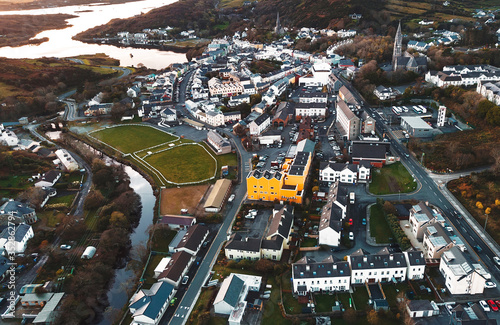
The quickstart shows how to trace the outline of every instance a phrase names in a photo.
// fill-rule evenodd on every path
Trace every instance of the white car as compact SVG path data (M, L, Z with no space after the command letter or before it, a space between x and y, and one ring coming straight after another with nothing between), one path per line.
M479 300L479 303L485 312L490 312L491 310L491 309L488 304L487 304L485 300L481 300L480 302Z
M71 245L61 245L60 248L62 250L67 250L71 249Z
M349 240L354 240L354 236L353 232L349 232Z
M235 194L231 194L229 198L228 197L228 202L233 202L235 198Z
M187 276L184 276L181 283L184 285L188 283L189 279L189 276L185 275Z
M485 284L485 286L483 287L488 288L496 288L497 286L497 284L495 282L491 281L486 281Z
M500 258L496 256L495 257L494 255L493 260L496 264L500 266Z

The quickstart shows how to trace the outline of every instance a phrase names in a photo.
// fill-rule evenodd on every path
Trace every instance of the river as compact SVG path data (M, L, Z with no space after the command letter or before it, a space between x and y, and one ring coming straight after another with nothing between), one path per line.
M139 173L127 165L124 170L130 178L130 186L140 197L142 205L141 217L138 225L134 230L130 237L132 248L130 254L134 254L137 247L141 246L145 246L149 238L148 227L153 224L154 209L156 197L154 196L152 187L146 179ZM111 315L115 316L114 312L122 308L128 301L130 293L130 289L137 285L134 272L127 267L115 270L115 277L111 285L107 295L109 303L109 310L113 312ZM102 325L108 325L112 323L105 313L104 317L99 324Z
M151 49L121 48L109 45L84 43L71 38L75 35L96 26L105 24L116 18L128 18L177 1L178 0L145 0L120 4L106 5L98 4L82 6L72 6L40 9L13 11L0 11L0 15L18 15L69 14L79 16L67 20L71 27L59 30L47 30L40 33L33 38L37 39L47 37L48 41L38 45L28 45L17 47L0 47L0 57L14 58L67 57L99 53L104 53L115 59L119 59L121 66L136 66L140 64L153 69L162 69L173 63L181 63L187 61L185 54Z

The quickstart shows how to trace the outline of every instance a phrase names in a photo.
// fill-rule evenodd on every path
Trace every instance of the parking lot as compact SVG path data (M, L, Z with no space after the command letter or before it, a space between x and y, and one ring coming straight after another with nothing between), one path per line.
M258 210L257 214L254 219L249 219L245 218L244 224L246 229L246 233L240 233L241 235L245 235L249 237L257 238L262 236L264 232L267 227L272 211L268 209L263 210Z

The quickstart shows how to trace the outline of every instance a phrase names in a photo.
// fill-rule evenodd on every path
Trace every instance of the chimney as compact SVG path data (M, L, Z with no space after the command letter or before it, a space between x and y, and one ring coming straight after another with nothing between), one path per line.
M363 262L367 262L367 256L364 256L363 258Z
M393 255L391 253L390 258L391 262L393 259Z
M310 266L308 265L306 265L306 271L310 271Z

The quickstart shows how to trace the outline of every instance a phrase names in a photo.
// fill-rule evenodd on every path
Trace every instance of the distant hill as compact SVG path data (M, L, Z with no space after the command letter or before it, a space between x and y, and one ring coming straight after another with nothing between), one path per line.
M442 2L431 0L411 1L395 0L261 0L257 2L247 1L226 0L215 2L211 0L181 0L177 2L128 19L114 20L104 26L99 26L81 33L77 38L82 40L113 35L120 31L138 32L146 28L155 28L171 26L181 30L192 29L196 30L199 37L210 37L231 34L236 30L241 30L247 26L249 30L255 28L261 36L267 31L271 31L275 23L278 11L283 26L294 27L333 28L340 29L345 28L368 29L372 33L385 35L393 31L387 27L395 27L400 18L409 29L416 30L422 27L417 22L423 19L434 19L441 22L452 19L472 20L471 10L478 1L470 0L459 3L452 2L450 6L445 7ZM359 21L352 21L348 16L353 13L363 14Z

